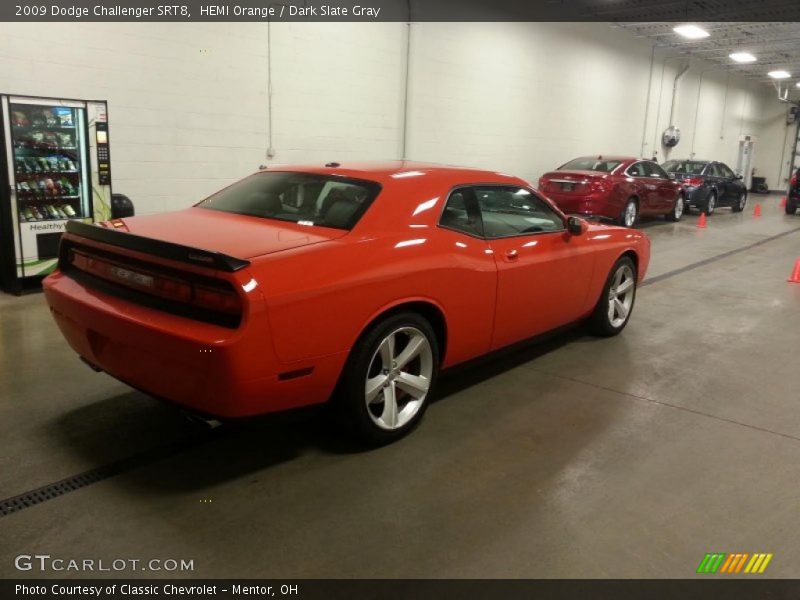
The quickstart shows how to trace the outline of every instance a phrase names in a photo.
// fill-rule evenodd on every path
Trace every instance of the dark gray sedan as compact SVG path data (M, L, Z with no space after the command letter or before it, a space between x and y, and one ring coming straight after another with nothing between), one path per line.
M719 206L730 206L734 212L739 212L744 209L747 199L747 190L741 175L736 175L726 164L716 161L694 160L668 160L661 167L683 185L687 212L692 206L710 217Z

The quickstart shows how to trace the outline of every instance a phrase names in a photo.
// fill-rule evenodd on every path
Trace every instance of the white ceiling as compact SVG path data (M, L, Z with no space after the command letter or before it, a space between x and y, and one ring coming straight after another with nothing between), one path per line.
M700 58L717 64L722 68L743 76L767 82L773 81L767 75L768 71L780 69L792 73L792 84L800 79L800 22L741 22L737 23L723 22L697 23L712 35L701 40L688 40L675 33L672 29L676 23L646 22L641 23L616 23L638 37L647 38L654 41L658 47L666 49L670 55ZM756 56L758 61L747 64L739 64L729 58L729 53L746 50Z

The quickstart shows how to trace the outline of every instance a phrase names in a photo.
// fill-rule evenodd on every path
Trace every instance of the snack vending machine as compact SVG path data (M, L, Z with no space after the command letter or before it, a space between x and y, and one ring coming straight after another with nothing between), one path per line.
M103 101L80 101L8 95L0 95L0 158L2 162L0 198L0 282L5 291L17 294L40 288L41 280L56 267L60 237L68 220L78 220L89 223L110 219L111 180L107 112L107 103Z

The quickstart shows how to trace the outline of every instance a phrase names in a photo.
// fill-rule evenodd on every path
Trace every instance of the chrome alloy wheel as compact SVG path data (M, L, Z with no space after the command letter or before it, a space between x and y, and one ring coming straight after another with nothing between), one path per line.
M741 212L744 208L746 204L746 200L747 198L746 193L742 192L740 195L738 203L739 205L739 209Z
M633 271L629 265L623 264L618 269L615 274L609 289L608 304L608 319L612 327L617 328L621 327L625 322L630 312L633 303L635 291L635 281Z
M674 218L676 221L680 219L684 211L684 200L682 196L678 196L674 209Z
M383 339L372 358L367 372L365 386L365 399L368 413L375 424L384 430L393 430L401 428L415 416L425 401L430 387L433 370L433 354L429 339L416 327L403 327L396 330Z
M707 203L706 213L707 215L711 215L714 211L716 206L716 196L712 193L709 197Z
M629 202L625 208L624 221L625 226L630 228L634 225L636 217L637 211L635 202Z

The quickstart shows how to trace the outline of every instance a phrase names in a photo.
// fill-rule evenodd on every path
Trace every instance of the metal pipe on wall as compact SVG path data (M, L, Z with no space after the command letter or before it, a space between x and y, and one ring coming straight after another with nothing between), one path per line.
M649 106L651 95L653 71L654 67L654 61L657 44L653 44L651 51L649 73L648 86L645 105L644 119L640 152L640 156L644 158L644 152L646 141L647 126L649 111Z
M402 137L401 142L401 160L407 160L408 115L410 72L411 48L412 16L411 0L407 0L408 16L406 40L405 74L404 87L403 112Z
M690 66L690 62L688 59L686 65L676 75L674 79L669 121L669 126L674 126L674 111L677 97L678 85L679 81L685 74L689 70Z

